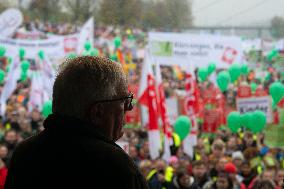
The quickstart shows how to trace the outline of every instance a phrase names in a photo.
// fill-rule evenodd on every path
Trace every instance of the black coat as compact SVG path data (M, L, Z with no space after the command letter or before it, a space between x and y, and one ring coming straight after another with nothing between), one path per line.
M13 155L10 166L5 187L6 189L25 188L76 188L81 189L85 188L112 189L142 189L147 188L147 184L141 173L127 154L117 145L102 135L89 124L83 122L69 117L56 115L51 115L44 121L45 130L37 135L30 138L21 143L16 149Z

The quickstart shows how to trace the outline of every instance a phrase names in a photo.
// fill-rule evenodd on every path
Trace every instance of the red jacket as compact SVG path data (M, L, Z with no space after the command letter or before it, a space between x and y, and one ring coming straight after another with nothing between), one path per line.
M0 189L4 189L4 185L6 180L7 173L7 169L5 166L1 168L0 171Z

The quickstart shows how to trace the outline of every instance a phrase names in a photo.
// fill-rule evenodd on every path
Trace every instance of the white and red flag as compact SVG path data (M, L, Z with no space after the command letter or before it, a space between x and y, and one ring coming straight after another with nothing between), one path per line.
M197 135L196 130L197 132L197 126L196 115L198 111L198 90L196 81L194 73L192 69L190 71L185 74L185 81L186 79L185 88L186 92L185 101L185 108L187 115L190 118L192 125L191 131L185 139L184 138L183 145L183 149L185 153L191 157L193 157L193 148L197 143Z
M138 100L140 104L146 106L148 109L149 114L148 117L148 125L147 123L148 129L149 147L151 159L155 159L158 158L160 154L161 145L160 132L158 124L158 111L157 100L156 89L155 80L152 67L151 68L151 63L150 58L148 52L146 52L142 69L140 84L140 86L138 94Z
M162 128L164 136L163 139L164 139L163 144L163 154L162 158L167 161L169 161L171 156L170 150L170 146L172 143L172 130L167 112L166 102L165 93L163 85L161 72L159 64L156 64L156 81L157 85L158 101L158 106L160 117L162 121Z

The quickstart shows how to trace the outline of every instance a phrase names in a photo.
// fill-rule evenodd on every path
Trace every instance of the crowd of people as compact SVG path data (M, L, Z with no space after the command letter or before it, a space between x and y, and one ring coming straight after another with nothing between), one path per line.
M164 161L161 154L160 158L154 160L150 158L148 137L146 128L142 127L136 128L126 128L123 139L129 143L129 155L140 169L143 175L147 181L150 189L246 189L272 189L274 188L279 189L283 187L284 175L284 150L280 148L268 148L264 143L264 135L260 134L256 135L250 132L243 130L237 133L231 133L227 127L219 127L213 135L207 136L202 134L202 115L199 122L198 138L197 144L194 148L194 154L191 158L183 152L183 145L175 143L171 145L171 157L169 162ZM28 104L31 82L29 79L25 81L19 81L16 89L8 101L5 116L1 118L0 127L0 188L4 186L5 178L11 157L16 146L25 139L43 130L43 117L40 109L34 109L29 112ZM99 27L94 30L95 43L94 47L98 49L100 54L111 58L119 62L119 59L114 52L113 39L118 36L122 38L121 50L124 56L129 82L132 86L138 86L141 74L141 69L143 61L146 42L146 32L138 29L130 29L120 30L113 27ZM231 110L236 109L235 99L237 95L238 85L246 81L248 85L253 82L255 83L268 93L268 87L272 82L281 80L281 76L271 64L267 79L263 80L255 77L255 71L252 70L247 77L240 78L236 85L231 85L228 91L224 93L226 100L226 107ZM178 67L173 67L163 66L161 70L166 97L179 96L179 91L185 89L184 72ZM35 22L31 23L26 23L21 30L28 31L37 31L62 35L75 33L78 29L75 26L67 24L62 25L44 24L40 22ZM218 90L214 83L210 80L203 82L197 80L199 90L204 91L213 86ZM198 78L197 69L195 77ZM1 84L0 92L4 86ZM199 97L203 99L203 94Z
M129 154L140 168L148 183L151 189L165 188L176 189L210 189L214 188L221 189L229 189L246 188L250 189L259 188L281 188L283 185L284 174L283 159L283 149L270 149L263 144L263 134L257 136L247 132L236 134L232 134L225 129L217 130L216 137L199 137L197 144L194 149L194 156L190 157L183 153L182 146L171 146L171 153L172 155L169 162L164 161L161 157L155 160L150 160L149 147L146 131L138 130L134 131L128 131L126 135L130 142Z

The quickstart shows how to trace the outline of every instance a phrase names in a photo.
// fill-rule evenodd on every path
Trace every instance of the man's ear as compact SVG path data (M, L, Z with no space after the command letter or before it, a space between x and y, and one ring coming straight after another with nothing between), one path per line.
M97 123L101 121L104 114L104 108L105 108L102 103L98 103L94 105L90 108L90 121L93 123Z

